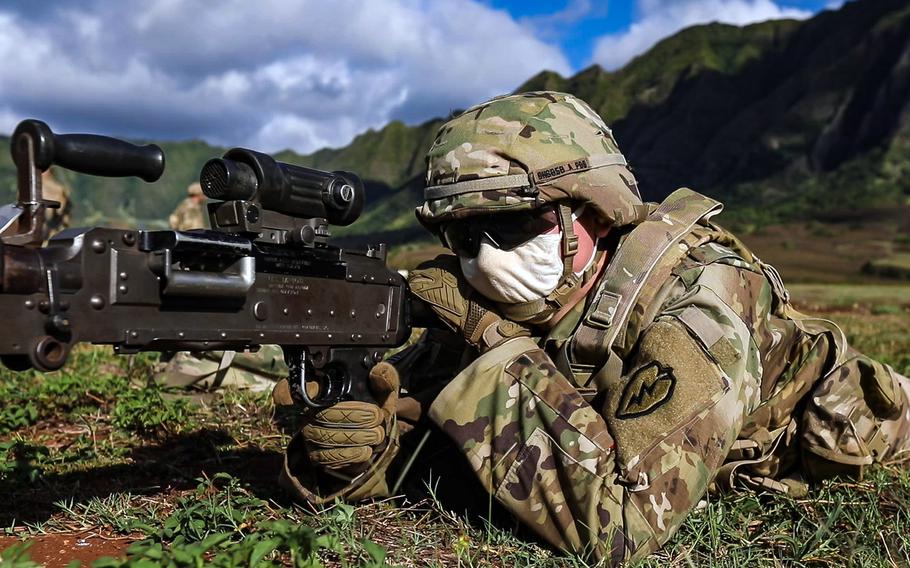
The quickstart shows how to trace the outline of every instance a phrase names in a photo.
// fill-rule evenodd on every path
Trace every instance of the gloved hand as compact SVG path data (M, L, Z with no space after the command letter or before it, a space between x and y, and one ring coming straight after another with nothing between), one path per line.
M387 445L389 436L394 433L392 427L396 409L400 380L397 370L388 362L380 362L373 367L369 374L370 388L378 404L356 401L344 401L316 412L306 418L302 431L311 463L329 470L343 470L347 472L355 472L364 468L372 462L375 455L379 455Z
M428 304L436 315L449 327L464 338L467 343L483 352L492 348L511 338L522 336L530 336L530 331L517 323L504 319L491 307L492 303L478 294L466 281L462 274L458 258L454 255L439 255L434 259L421 264L418 268L409 274L408 282L411 293Z
M374 365L369 374L369 386L378 404L358 401L343 401L329 407L304 415L301 435L309 463L321 469L346 474L355 474L366 469L373 461L390 443L390 437L395 435L394 420L400 382L400 377L394 366L384 361ZM273 398L278 405L293 404L286 382L282 381L273 392Z

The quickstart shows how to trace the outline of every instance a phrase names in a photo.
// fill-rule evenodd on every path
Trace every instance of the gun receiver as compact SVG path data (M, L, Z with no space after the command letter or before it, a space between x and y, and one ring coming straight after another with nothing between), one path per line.
M142 351L254 349L263 344L282 345L291 373L291 388L300 402L319 408L344 399L373 400L366 383L369 369L388 349L402 344L410 336L412 311L404 278L386 266L384 244L354 252L330 244L329 225L354 223L363 208L364 188L357 175L346 172L327 172L281 163L264 154L237 147L205 164L199 178L205 194L214 200L208 204L212 230L126 230L99 228L65 230L42 247L35 239L36 211L41 211L40 171L54 164L98 175L135 175L150 181L159 178L164 164L163 154L155 145L139 148L119 140L88 135L55 135L40 121L23 121L12 140L20 182L18 207L32 216L16 233L0 236L0 310L13 325L0 329L0 361L11 369L53 371L63 366L72 347L79 342L112 345L118 354ZM319 384L316 396L307 394L308 381Z

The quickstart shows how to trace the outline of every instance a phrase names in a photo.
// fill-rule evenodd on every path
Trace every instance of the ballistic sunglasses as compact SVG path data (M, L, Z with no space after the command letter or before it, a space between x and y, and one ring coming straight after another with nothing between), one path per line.
M484 238L494 246L502 250L511 250L537 236L552 231L559 226L558 216L553 206L527 211L470 217L444 224L441 231L442 244L460 256L472 258L477 256Z

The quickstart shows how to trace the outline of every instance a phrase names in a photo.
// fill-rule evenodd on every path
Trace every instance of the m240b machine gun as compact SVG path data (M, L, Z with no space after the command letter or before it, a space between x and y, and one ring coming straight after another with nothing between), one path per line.
M112 138L83 134L55 135L45 123L29 119L19 124L10 141L18 176L18 203L0 210L0 315L0 361L10 369L53 371L63 366L72 347L79 342L112 345L117 353L184 350L245 350L264 344L280 344L289 367L292 392L304 405L322 407L344 399L373 400L366 383L369 369L388 349L402 344L410 335L412 306L403 277L386 266L384 244L356 252L328 244L329 226L354 223L364 206L364 186L356 175L346 172L326 172L278 162L262 153L237 147L204 165L199 179L208 202L211 230L125 230L106 228L69 229L42 244L44 208L56 206L42 197L40 172L55 164L79 172L103 176L137 176L151 183L162 175L165 163L161 149L154 145L140 147ZM315 396L304 387L312 381L320 386Z

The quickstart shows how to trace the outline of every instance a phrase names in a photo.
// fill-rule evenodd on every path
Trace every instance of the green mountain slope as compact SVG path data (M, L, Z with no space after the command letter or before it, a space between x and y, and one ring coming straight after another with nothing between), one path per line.
M838 12L825 12L791 30L785 40L773 46L732 74L709 70L679 80L666 100L656 106L634 106L625 117L614 122L614 130L651 197L659 197L679 185L690 185L739 205L776 208L783 201L793 201L795 211L806 212L805 193L811 184L823 180L830 187L814 206L864 206L862 187L853 187L853 196L841 195L838 188L858 181L853 171L840 180L840 168L859 169L870 178L862 184L870 184L886 168L879 159L894 145L908 119L910 98L910 7L902 0L864 0L847 4ZM889 198L897 202L906 194L906 180L886 174L890 181ZM770 194L755 190L757 186L775 188Z
M417 126L409 127L399 121L393 121L378 131L369 131L356 137L348 146L338 149L323 149L309 155L300 157L288 152L279 153L276 157L290 162L326 170L346 170L356 172L364 179L394 188L403 185L416 175L422 174L424 167L424 155L432 143L435 134L442 121L437 118Z
M625 118L632 106L654 106L665 101L680 81L710 71L729 75L740 72L745 65L782 44L800 24L793 20L780 20L740 27L717 23L691 27L661 41L646 53L635 58L620 70L609 73L596 64L567 79L551 71L542 72L518 88L516 92L543 90L555 90L574 94L587 102L610 124Z
M515 92L548 89L570 92L591 103L612 126L622 148L637 173L645 199L659 200L682 184L722 199L727 205L726 222L757 227L786 220L838 216L840 211L859 212L876 207L910 205L910 5L904 0L859 0L805 21L774 21L743 27L715 24L691 27L665 40L621 69L610 73L595 65L567 79L546 71L529 80ZM356 226L357 233L403 225L416 228L412 209L421 199L412 187L376 205L375 213Z
M212 146L200 141L181 142L159 142L166 155L166 166L164 174L158 182L150 184L136 178L107 178L83 175L60 168L54 168L54 176L71 188L74 223L81 225L102 224L120 226L164 226L167 216L185 196L188 185L197 180L202 165L210 158L220 156L226 149ZM16 175L9 152L4 150L0 155L0 198L4 202L15 200ZM9 137L0 137L0 147L9 149Z

